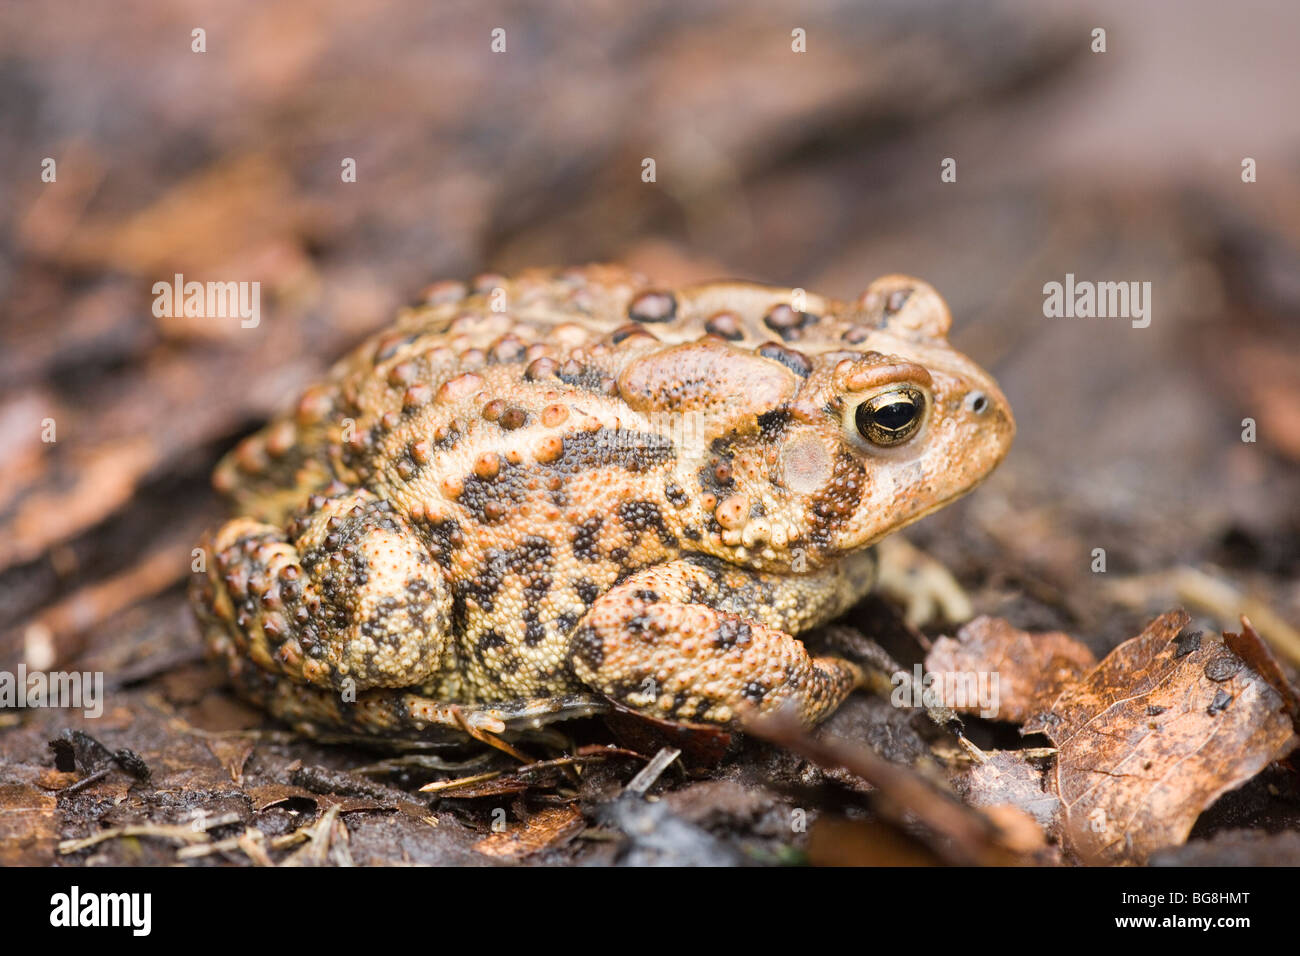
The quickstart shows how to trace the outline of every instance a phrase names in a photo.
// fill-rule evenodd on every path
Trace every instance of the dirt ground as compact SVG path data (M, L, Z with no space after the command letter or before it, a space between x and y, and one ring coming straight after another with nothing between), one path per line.
M811 738L775 725L729 739L591 717L532 743L533 768L488 747L398 753L304 739L239 703L203 659L184 593L194 542L223 512L207 481L216 459L432 280L536 265L621 260L667 282L731 275L850 298L886 272L914 273L940 289L954 312L953 344L995 374L1017 415L1018 437L1008 461L974 494L908 530L909 539L951 568L979 612L1031 632L1065 632L1099 660L1169 609L1187 609L1179 634L1239 631L1245 613L1279 664L1270 686L1294 685L1300 654L1300 133L1292 43L1300 13L1276 4L1117 3L834 2L817 6L707 2L632 8L590 0L567 4L187 0L165 6L129 0L114 4L0 8L0 162L10 171L0 209L0 622L0 669L103 671L109 694L102 718L56 709L0 709L0 863L30 865L336 863L500 864L1083 863L1051 827L1015 838L1052 786L1048 738L968 716L967 738L986 753L1011 753L1027 789L1014 822L977 810L970 757L955 736L881 698L857 695ZM1263 759L1221 796L1210 787L1190 835L1129 861L1160 865L1300 863L1300 784L1294 762ZM264 319L255 330L154 318L151 285L176 274L261 281ZM1150 322L1045 316L1044 284L1080 280L1150 282ZM910 668L951 625L912 631L884 600L869 597L847 619ZM679 759L637 777L663 747L683 750ZM340 182L341 158L356 159L357 182ZM493 28L506 28L507 53L489 51ZM657 182L642 182L642 158L656 158ZM793 29L806 30L807 53L791 51ZM41 181L44 158L57 160L57 180Z

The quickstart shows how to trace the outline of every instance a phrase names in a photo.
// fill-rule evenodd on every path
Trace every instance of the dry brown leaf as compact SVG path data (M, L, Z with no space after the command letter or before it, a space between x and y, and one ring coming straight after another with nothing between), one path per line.
M956 638L940 637L926 657L925 668L928 673L938 675L997 674L997 719L1021 724L1051 702L1064 687L1076 680L1097 663L1096 658L1086 646L1063 632L1030 633L1017 629L1004 619L982 616L970 622L959 630ZM963 713L977 713L982 709L978 701L968 699L964 702L944 700L947 705Z
M512 827L500 833L494 833L476 843L473 848L483 854L500 858L519 859L545 849L565 844L586 826L582 814L572 806L547 808L532 816L521 826Z
M1057 830L1061 805L1057 795L1047 791L1043 767L1048 758L1036 758L1023 751L984 751L985 761L963 761L951 777L954 789L969 805L985 808L1000 806L1014 806L1030 816L1045 833L1054 834Z
M1065 690L1046 713L1031 719L1023 731L1045 733L1060 750L1049 780L1064 807L1063 845L1085 863L1141 863L1155 850L1183 843L1200 813L1225 792L1240 785L1296 746L1297 738L1280 694L1218 638L1186 629L1190 617L1178 610L1155 619L1142 634L1120 645L1081 681Z
M441 788L430 785L420 788L424 792L436 793L441 797L459 799L473 799L491 796L502 796L523 793L535 786L535 782L511 775L501 775L489 777L482 775L449 782L449 785Z
M254 741L246 737L236 737L234 738L208 738L207 743L208 749L219 762L229 771L232 781L238 785L242 783L244 766L254 750Z
M611 711L604 715L605 722L618 742L625 748L649 757L666 746L681 750L683 763L692 766L710 766L718 764L733 742L733 734L719 726L661 720L615 704Z
M27 782L0 784L0 866L23 866L48 865L58 840L57 797Z
M1280 694L1295 726L1300 730L1300 694L1290 682L1269 645L1258 634L1248 618L1243 616L1241 620L1242 630L1241 634L1224 633L1225 643Z
M401 809L397 806L366 798L314 793L301 787L288 784L270 784L247 789L254 809L260 811L274 805L296 799L310 801L322 809L337 807L340 814L364 810L384 810Z
M298 799L312 802L321 810L337 807L338 813L343 814L361 811L395 811L426 824L432 821L427 807L417 802L398 798L382 799L331 793L318 793L293 784L278 784L274 783L246 789L254 810L259 812L277 804Z
M36 785L46 790L57 792L79 781L79 774L75 771L61 771L46 768L39 773L35 779Z

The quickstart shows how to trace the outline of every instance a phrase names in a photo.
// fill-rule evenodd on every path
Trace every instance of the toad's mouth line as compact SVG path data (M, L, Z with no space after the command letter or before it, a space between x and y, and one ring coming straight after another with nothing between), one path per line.
M923 510L892 526L886 531L863 544L850 549L846 553L875 545L881 541L938 511L975 490L990 477L994 469L990 470L970 484L945 497L933 502Z

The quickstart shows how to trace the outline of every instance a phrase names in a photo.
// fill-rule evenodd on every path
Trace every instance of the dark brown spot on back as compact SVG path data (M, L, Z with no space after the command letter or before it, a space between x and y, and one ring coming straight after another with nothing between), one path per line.
M758 348L757 353L763 357L777 361L796 374L805 378L812 372L812 361L803 353L774 342L768 342Z
M763 321L766 326L778 334L785 340L792 340L800 337L804 328L808 325L817 322L817 316L810 313L796 311L789 304L781 303L772 308L764 317Z
M705 323L705 328L707 332L730 341L736 341L744 338L744 330L739 318L734 312L726 311L714 313Z
M648 291L642 293L631 301L628 311L629 317L638 322L647 322L654 323L670 321L676 316L677 305L675 297L671 293L664 291Z

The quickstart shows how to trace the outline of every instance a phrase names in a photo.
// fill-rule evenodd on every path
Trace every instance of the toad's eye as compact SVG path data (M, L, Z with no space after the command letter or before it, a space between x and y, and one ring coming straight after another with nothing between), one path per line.
M855 424L860 435L871 444L884 447L896 446L910 439L919 429L924 419L926 404L926 394L915 386L903 385L880 393L859 404L855 411Z

